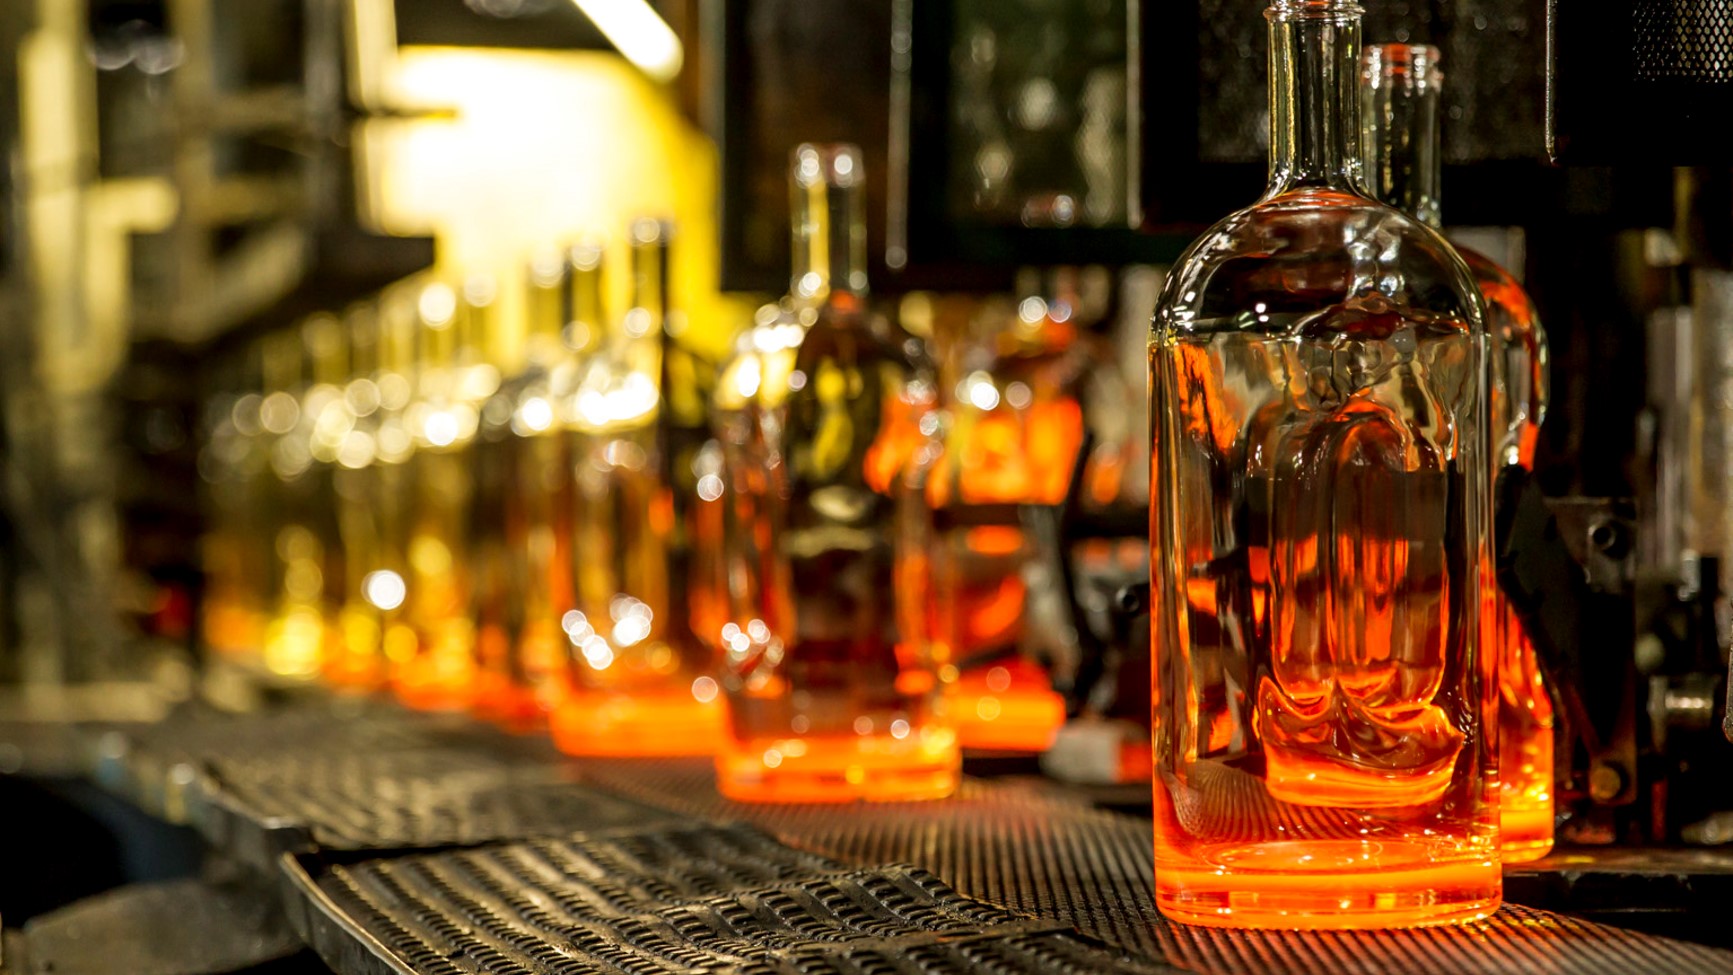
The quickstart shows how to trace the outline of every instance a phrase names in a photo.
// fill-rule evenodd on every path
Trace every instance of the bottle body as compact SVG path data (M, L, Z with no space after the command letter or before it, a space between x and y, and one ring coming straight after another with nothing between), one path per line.
M1483 915L1496 906L1500 890L1492 750L1482 729L1490 698L1479 655L1486 565L1487 446L1483 438L1485 338L1474 306L1417 308L1408 290L1391 296L1362 284L1353 253L1291 242L1320 238L1434 249L1402 271L1417 290L1431 268L1447 287L1454 263L1441 239L1391 210L1327 192L1276 197L1227 221L1215 245L1244 260L1231 282L1213 273L1228 254L1191 252L1168 285L1151 345L1151 390L1156 482L1152 574L1158 902L1167 915L1199 923L1327 927L1430 923Z

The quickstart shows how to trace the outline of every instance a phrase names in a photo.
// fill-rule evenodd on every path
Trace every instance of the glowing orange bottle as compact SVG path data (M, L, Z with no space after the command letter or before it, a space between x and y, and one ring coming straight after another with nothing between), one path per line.
M1362 59L1362 101L1368 181L1380 199L1435 227L1440 225L1439 103L1443 78L1437 49L1427 45L1369 45ZM1507 863L1534 860L1546 855L1553 843L1553 710L1534 650L1513 607L1499 591L1493 597L1494 653L1499 673L1500 812L1502 856ZM1498 264L1471 249L1458 247L1485 299L1490 340L1493 473L1509 464L1530 468L1546 399L1546 345L1538 314L1523 287Z
M913 341L867 309L861 159L856 147L801 145L793 157L794 266L790 299L784 310L748 332L719 383L717 413L727 472L725 544L732 614L719 633L729 724L717 761L719 788L728 797L747 801L832 801L939 797L956 789L960 759L925 628L930 511L919 492L937 428L931 379L909 360Z
M1498 843L1494 669L1480 651L1488 601L1490 457L1483 301L1467 266L1436 230L1366 196L1361 179L1358 70L1360 9L1347 0L1276 0L1270 8L1272 174L1265 197L1209 229L1175 264L1156 307L1151 334L1153 726L1156 904L1168 918L1199 924L1296 928L1346 928L1431 924L1485 917L1502 897Z

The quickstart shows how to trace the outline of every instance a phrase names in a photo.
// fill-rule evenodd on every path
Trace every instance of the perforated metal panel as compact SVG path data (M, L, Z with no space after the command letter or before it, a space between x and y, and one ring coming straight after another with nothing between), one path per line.
M1032 914L1062 919L1109 944L1205 973L1412 973L1434 975L1547 972L1733 972L1733 953L1607 927L1510 904L1486 922L1457 928L1307 934L1200 928L1169 924L1153 904L1153 848L1149 822L1100 811L1028 790L968 781L959 797L942 803L878 804L852 807L744 805L718 798L706 762L669 761L656 763L585 765L591 782L700 817L746 819L796 845L854 863L901 861L917 863L953 884L961 893Z
M1733 0L1632 0L1595 4L1550 0L1548 14L1551 42L1548 46L1549 150L1557 162L1593 164L1625 163L1656 166L1725 163L1733 156L1723 132L1726 119L1733 110Z
M625 832L507 844L325 867L302 860L293 869L292 882L311 902L302 920L316 943L338 926L356 929L377 946L372 965L345 965L345 973L402 970L448 975L479 970L499 975L604 971L663 973L705 972L918 975L955 972L1140 973L1170 970L1165 965L1132 959L1071 933L1067 925L1022 915L961 896L925 871L901 866L851 870L841 863L791 849L750 828L702 826L675 830Z
M869 972L904 975L944 972L1148 972L1170 964L1202 972L1354 973L1411 972L1432 975L1662 971L1733 973L1732 953L1509 905L1480 925L1426 930L1315 934L1186 928L1163 921L1153 905L1153 859L1148 821L1104 812L1046 790L968 780L959 795L943 802L833 806L753 806L719 798L708 761L565 761L540 742L405 715L396 733L387 714L358 721L354 743L327 716L323 722L294 716L259 717L260 726L304 732L305 745L206 717L131 732L122 753L160 769L164 754L206 768L227 827L206 830L217 847L276 867L298 928L341 975L422 972ZM268 846L286 828L301 846ZM311 851L271 861L274 848ZM429 811L413 816L390 811L420 804ZM128 766L130 779L149 778L144 766Z
M1669 80L1714 83L1733 83L1733 0L1636 0L1633 12L1632 74L1644 81Z

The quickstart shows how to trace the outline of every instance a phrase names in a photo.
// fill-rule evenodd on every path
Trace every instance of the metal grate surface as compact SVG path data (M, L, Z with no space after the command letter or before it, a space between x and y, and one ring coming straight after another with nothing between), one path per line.
M307 900L302 932L347 975L410 970L429 975L608 972L663 973L715 972L904 975L973 972L1133 975L1171 970L1166 966L1130 958L1074 934L1064 924L1033 918L963 897L925 871L903 866L858 869L789 848L750 828L737 825L572 836L326 866L298 860L291 882ZM356 934L375 947L370 959L333 955Z
M1733 973L1732 953L1511 906L1479 926L1413 931L1303 935L1178 927L1161 920L1152 903L1153 861L1148 821L1100 811L1052 790L968 780L958 796L943 802L838 806L751 806L720 799L708 761L568 761L540 740L508 738L481 726L376 710L335 722L328 709L295 710L244 719L190 716L149 729L131 729L109 764L134 781L147 782L170 766L202 768L191 804L212 814L199 823L217 846L258 865L289 868L290 907L301 930L342 975L421 972L733 971L738 972L1132 972L1161 970L1157 958L1200 972L1348 973L1470 973L1676 971ZM312 851L284 861L280 850Z
M152 810L192 824L217 845L254 867L274 870L280 853L313 849L354 850L444 846L668 820L668 813L578 785L576 771L542 743L509 738L466 719L413 714L374 704L321 702L243 717L192 709L158 725L103 729L98 736L99 775Z
M1635 78L1642 81L1678 81L1718 84L1733 82L1733 0L1636 0L1633 9L1632 67Z
M471 751L454 749L306 757L292 756L209 761L198 795L190 800L193 821L208 836L238 849L245 861L273 867L278 853L306 849L352 850L445 846L669 820L668 813L580 786L570 771L557 766L528 765ZM255 840L247 832L267 826Z
M1497 973L1733 972L1733 953L1508 905L1490 920L1463 928L1301 934L1173 926L1160 917L1153 903L1153 854L1149 822L1087 808L1031 791L969 783L957 798L941 803L871 804L840 810L833 806L758 806L732 803L718 797L707 762L671 761L656 763L585 765L590 782L696 816L746 820L798 846L854 863L914 862L943 878L963 894L1036 915L1061 919L1112 945L1201 972L1357 975L1397 972L1432 975L1491 975Z

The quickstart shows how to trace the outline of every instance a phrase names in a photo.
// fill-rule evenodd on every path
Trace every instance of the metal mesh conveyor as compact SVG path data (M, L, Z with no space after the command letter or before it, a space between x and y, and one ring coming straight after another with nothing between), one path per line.
M197 772L177 801L216 847L273 875L296 928L341 975L396 973L736 972L761 973L1161 972L1177 968L1212 973L1733 973L1733 952L1627 931L1512 904L1486 922L1466 927L1367 933L1282 933L1188 928L1166 923L1154 911L1150 824L1024 785L968 780L958 797L937 803L749 807L719 798L707 761L567 761L538 740L510 738L469 722L410 715L377 705L335 720L328 704L315 702L256 716L183 715L159 725L93 730L93 769L140 798L172 793L153 779Z

